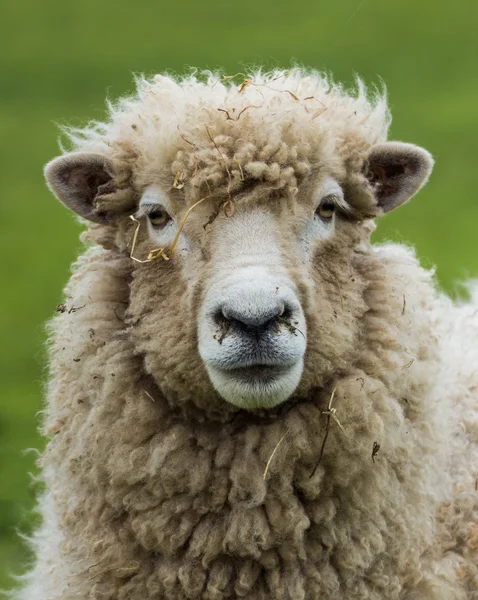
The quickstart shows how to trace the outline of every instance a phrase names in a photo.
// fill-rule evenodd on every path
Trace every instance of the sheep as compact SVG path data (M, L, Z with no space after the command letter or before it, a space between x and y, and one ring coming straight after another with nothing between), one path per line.
M369 92L360 81L352 92L315 71L295 70L225 77L211 73L139 79L136 95L109 105L109 120L68 131L72 149L46 165L46 179L53 193L89 225L82 237L86 248L73 267L64 302L49 328L50 372L43 430L49 441L41 462L45 491L38 504L44 522L32 540L37 558L16 598L32 600L220 600L241 598L248 600L473 600L478 598L478 420L475 408L478 395L478 293L467 304L455 304L437 289L432 273L421 268L412 250L397 244L371 245L375 219L407 202L429 178L434 160L426 150L411 144L386 140L390 116L384 91Z

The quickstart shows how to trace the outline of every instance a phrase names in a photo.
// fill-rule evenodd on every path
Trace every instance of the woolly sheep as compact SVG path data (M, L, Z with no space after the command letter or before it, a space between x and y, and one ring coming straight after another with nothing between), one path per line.
M399 245L371 246L374 218L403 204L427 181L433 158L418 146L385 140L390 120L384 93L369 94L360 82L352 93L317 72L256 73L241 80L208 74L175 79L166 75L139 81L136 95L109 106L109 120L68 132L74 150L46 165L46 179L56 197L89 222L85 250L74 266L63 308L50 325L51 368L43 433L51 436L41 464L46 490L38 505L44 521L33 541L37 559L16 598L32 600L217 600L242 598L248 600L476 600L478 596L477 400L478 394L478 293L468 305L455 305L436 289L432 275L420 267L412 251Z

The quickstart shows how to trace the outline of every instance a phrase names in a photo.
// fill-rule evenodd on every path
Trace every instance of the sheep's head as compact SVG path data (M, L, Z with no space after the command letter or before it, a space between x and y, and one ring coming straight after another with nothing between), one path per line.
M389 118L383 98L370 103L361 89L354 98L316 76L284 75L266 79L259 77L238 89L212 80L205 84L189 79L178 84L167 77L141 84L138 100L122 102L107 125L88 130L76 141L79 152L64 155L47 165L46 178L55 194L79 215L99 225L98 229L116 253L133 254L129 306L129 331L149 373L172 404L188 402L213 411L271 408L289 399L303 397L352 362L360 334L361 317L366 309L362 296L367 282L359 266L361 256L369 251L368 239L373 227L373 218L406 202L428 178L433 161L425 150L409 144L384 141Z

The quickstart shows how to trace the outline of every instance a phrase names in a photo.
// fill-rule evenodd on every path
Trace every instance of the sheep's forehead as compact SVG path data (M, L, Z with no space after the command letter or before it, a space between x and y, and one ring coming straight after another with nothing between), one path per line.
M372 145L385 140L389 121L385 97L378 95L371 99L360 82L351 94L330 82L320 73L293 72L258 73L229 80L210 74L204 81L194 77L179 79L160 75L148 81L140 79L136 94L109 106L109 119L104 123L94 123L82 130L71 130L70 135L74 150L102 154L114 160L119 186L131 185L138 196L151 184L158 183L166 191L180 190L190 203L211 192L219 196L241 194L256 183L265 190L279 190L290 197L294 196L305 180L310 181L309 174L327 172L339 179L361 169L366 155Z
M264 180L277 188L296 187L313 168L325 160L329 163L334 162L333 168L340 169L339 155L334 149L335 139L326 133L307 129L289 115L283 116L270 125L255 116L244 115L241 120L230 122L220 110L198 111L197 117L181 121L162 144L158 141L163 138L163 132L159 128L156 136L150 131L146 139L138 140L134 153L136 157L134 169L138 183L145 185L153 181L155 174L170 177L176 188L186 181L196 187L215 187L247 180Z
M319 74L295 72L258 73L231 81L212 74L206 82L191 77L180 80L165 76L158 76L149 81L139 81L137 95L110 107L110 122L83 131L82 137L74 140L78 149L99 151L131 163L137 179L142 185L152 181L151 173L176 176L180 171L191 180L198 175L197 185L206 179L213 186L218 178L218 165L222 164L222 170L237 171L239 177L261 178L271 181L300 179L316 164L335 155L347 160L352 155L362 154L372 145L385 139L389 120L385 98L379 95L370 101L361 83L351 95Z

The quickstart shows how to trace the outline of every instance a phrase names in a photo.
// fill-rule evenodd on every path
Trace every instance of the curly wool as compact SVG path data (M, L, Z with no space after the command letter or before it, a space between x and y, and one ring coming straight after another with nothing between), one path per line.
M214 189L215 194L241 192L245 176L262 182L255 190L257 197L266 190L277 190L295 195L298 185L313 167L320 168L323 161L344 180L344 185L354 190L357 204L361 207L364 183L361 172L364 156L373 145L386 139L390 117L384 93L369 94L362 82L358 80L353 95L317 72L308 73L296 69L289 72L255 73L238 86L214 73L204 73L204 82L193 75L178 81L168 76L158 75L149 80L137 79L137 95L109 105L109 119L106 123L94 122L82 129L69 128L65 130L73 150L98 153L115 160L117 171L116 184L121 191L129 186L134 191L140 191L153 181L163 180L168 187L177 175L201 195ZM116 205L131 202L131 195L118 193L109 197ZM100 208L108 209L107 203Z
M45 522L35 538L38 561L19 597L31 600L261 599L302 600L475 600L478 587L477 499L478 420L476 416L477 298L469 306L457 307L436 292L431 274L420 268L412 252L394 245L373 248L368 242L368 231L352 221L347 227L356 229L353 251L339 235L313 273L324 297L320 316L307 305L310 346L298 394L275 410L252 413L232 408L213 395L193 344L195 327L186 317L191 309L184 282L165 264L135 265L123 250L131 236L126 227L93 227L86 237L95 242L76 263L66 293L69 310L55 317L51 325L51 372L44 430L51 438L41 464L48 491L39 503ZM124 166L117 171L115 196L100 200L134 206L143 187L159 178L172 184L179 171L187 184L184 201L190 205L209 185L217 195L243 194L245 203L263 197L272 202L277 189L293 203L299 186L308 186L307 174L325 163L353 193L346 195L352 210L368 214L375 210L361 168L368 148L385 139L389 118L383 97L369 103L362 87L354 97L315 74L260 74L241 91L212 77L204 83L191 78L178 82L164 76L140 83L138 96L111 108L111 121L72 135L77 149L103 153ZM304 103L309 96L321 100L328 108L317 117ZM306 290L300 265L290 256L291 269ZM191 229L201 233L203 220L191 218ZM174 353L157 352L164 340ZM255 180L246 193L243 174ZM332 397L336 419L326 414Z

